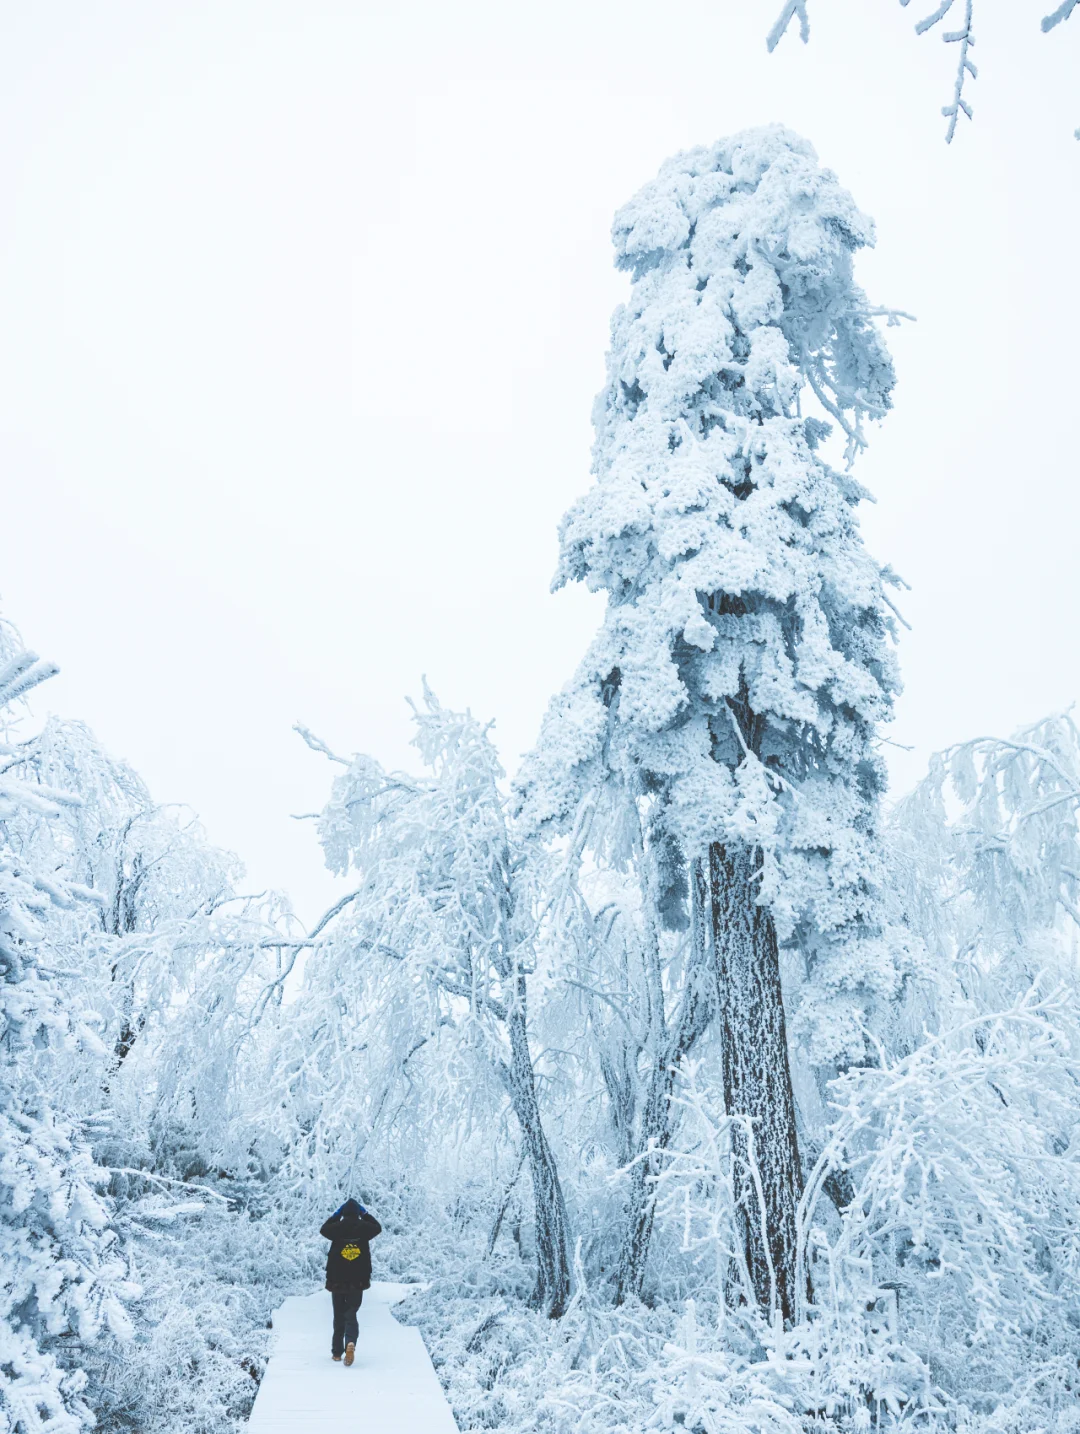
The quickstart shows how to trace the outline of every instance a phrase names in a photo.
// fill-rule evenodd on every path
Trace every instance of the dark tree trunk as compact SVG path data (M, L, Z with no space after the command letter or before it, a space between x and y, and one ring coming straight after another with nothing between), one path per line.
M722 1045L724 1093L727 1113L750 1121L754 1155L764 1206L759 1198L744 1126L733 1131L733 1173L738 1227L757 1304L768 1317L778 1308L786 1324L794 1320L796 1304L797 1209L802 1185L775 927L769 911L757 903L759 852L749 847L715 843L709 849L714 951Z
M671 1101L679 1063L692 1049L708 1025L714 1009L713 984L709 970L708 889L700 861L692 864L692 923L691 948L679 1010L672 1028L664 1031L659 1055L652 1066L639 1131L637 1158L631 1171L626 1224L616 1280L616 1303L621 1303L630 1295L641 1297L656 1210L651 1177L656 1173L657 1157L648 1153L666 1150L674 1129Z
M130 1053L145 1023L145 1017L141 1016L133 1019L129 1016L125 1016L114 1047L114 1054L116 1062L116 1069L120 1068Z
M570 1280L568 1220L556 1162L543 1128L527 1035L524 978L519 976L518 1000L506 1015L511 1052L510 1065L503 1068L508 1094L521 1130L523 1145L531 1176L534 1197L537 1274L535 1301L554 1319L564 1314L570 1297Z

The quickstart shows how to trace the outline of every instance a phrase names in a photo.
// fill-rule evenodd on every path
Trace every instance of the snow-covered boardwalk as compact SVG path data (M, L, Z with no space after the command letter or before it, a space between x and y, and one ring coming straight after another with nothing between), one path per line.
M399 1324L391 1313L391 1306L406 1297L412 1286L375 1281L365 1296L359 1315L359 1337L354 1365L350 1368L330 1360L331 1298L325 1291L288 1299L273 1317L274 1332L269 1363L249 1421L252 1434L398 1434L457 1434L457 1428L418 1329Z

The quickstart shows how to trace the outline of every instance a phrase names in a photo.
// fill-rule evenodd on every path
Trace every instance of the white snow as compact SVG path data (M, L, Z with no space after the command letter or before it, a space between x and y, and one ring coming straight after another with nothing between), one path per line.
M332 1326L331 1297L327 1291L287 1299L273 1317L274 1334L269 1364L254 1405L249 1426L254 1434L296 1434L330 1429L339 1434L458 1434L455 1422L418 1329L396 1322L390 1310L417 1286L375 1281L365 1295L359 1315L359 1339L353 1367L331 1361L330 1348Z

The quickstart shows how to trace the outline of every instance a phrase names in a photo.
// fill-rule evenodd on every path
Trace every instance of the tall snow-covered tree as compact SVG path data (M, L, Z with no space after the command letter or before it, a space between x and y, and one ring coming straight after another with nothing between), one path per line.
M569 833L597 790L616 785L638 809L659 919L668 925L679 895L700 880L708 893L725 1100L737 1132L734 1182L745 1258L760 1305L793 1317L796 1223L801 1174L781 972L798 1004L794 1024L813 1063L826 1073L863 1059L874 1007L896 995L904 964L881 921L876 809L886 776L876 739L897 687L887 574L863 548L854 508L865 493L848 469L864 442L863 425L889 409L895 375L869 303L853 279L853 256L873 239L873 227L804 140L771 126L678 155L615 217L616 263L632 273L631 296L613 317L607 383L595 406L594 486L563 518L557 586L579 580L609 597L604 623L572 682L553 701L518 785L523 816L536 830ZM847 452L843 468L828 460L834 425Z

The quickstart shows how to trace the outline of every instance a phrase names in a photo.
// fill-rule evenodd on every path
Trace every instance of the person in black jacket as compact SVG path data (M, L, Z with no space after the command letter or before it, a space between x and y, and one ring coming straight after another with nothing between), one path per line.
M369 1242L382 1231L379 1222L355 1200L350 1198L321 1226L320 1234L331 1242L326 1269L326 1287L332 1294L333 1316L332 1358L349 1366L353 1363L358 1332L357 1312L361 1304L364 1290L371 1284L371 1260Z

